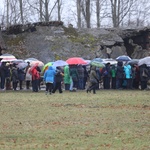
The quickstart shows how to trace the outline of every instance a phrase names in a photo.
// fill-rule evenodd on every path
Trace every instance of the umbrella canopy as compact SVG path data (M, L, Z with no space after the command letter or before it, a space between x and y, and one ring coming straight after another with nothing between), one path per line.
M145 65L150 66L150 56L146 57L145 57L141 59L139 59L138 66L140 66L144 64L147 64Z
M1 55L0 58L0 59L7 58L16 58L14 55L6 53L6 54Z
M56 67L61 66L59 67L64 66L68 65L69 64L65 61L61 60L58 60L54 62L53 65L54 66Z
M133 59L129 61L128 60L127 64L134 65L138 64L139 60L140 59Z
M18 64L17 67L17 68L22 69L26 68L28 65L28 63L26 62L22 62Z
M122 56L119 56L115 59L118 61L130 61L132 59L130 57L125 55L120 55Z
M106 65L101 62L97 61L93 61L90 63L93 67L94 66L101 68L104 68L105 66Z
M41 61L32 61L30 64L31 67L37 65L35 66L43 67L44 65L45 64Z
M42 72L45 72L48 68L48 67L53 65L53 62L49 62L45 64L42 69Z
M102 59L104 64L110 63L110 65L116 65L117 63L117 61L113 59Z
M70 65L78 65L81 64L79 65L87 64L87 63L83 58L77 57L73 57L66 60L66 62Z
M34 58L28 58L23 61L28 62L32 63L30 62L34 61L40 61L38 59Z
M95 58L91 61L95 61L102 62L104 61L100 58Z
M17 60L13 60L12 63L19 64L19 63L23 63L25 61L22 59L15 59Z
M0 61L3 62L11 62L18 59L14 58L4 58Z

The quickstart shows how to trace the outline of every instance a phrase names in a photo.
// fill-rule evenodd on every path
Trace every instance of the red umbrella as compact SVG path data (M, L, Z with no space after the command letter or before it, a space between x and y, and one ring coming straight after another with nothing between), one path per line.
M66 60L66 62L70 65L75 65L82 64L80 65L84 64L88 64L87 63L83 58L77 57L73 57Z

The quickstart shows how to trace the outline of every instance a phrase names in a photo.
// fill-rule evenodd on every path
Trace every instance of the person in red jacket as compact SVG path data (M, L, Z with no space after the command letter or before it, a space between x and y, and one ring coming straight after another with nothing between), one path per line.
M39 69L38 66L36 66L31 70L32 78L32 91L34 92L38 92L39 83L40 75Z

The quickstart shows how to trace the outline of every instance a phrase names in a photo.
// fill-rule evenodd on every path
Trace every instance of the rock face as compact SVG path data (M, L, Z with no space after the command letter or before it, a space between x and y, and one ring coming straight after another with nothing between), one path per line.
M65 60L70 57L82 57L86 59L92 59L96 57L109 58L107 57L115 58L121 55L127 54L123 39L121 37L117 32L104 29L82 29L78 30L71 27L65 28L67 27L60 26L54 27L56 26L37 26L35 31L33 32L25 32L20 34L14 35L8 35L4 33L3 34L3 38L7 47L7 53L11 53L15 55L16 57L24 59L30 57L34 57L44 62L44 63L61 59Z

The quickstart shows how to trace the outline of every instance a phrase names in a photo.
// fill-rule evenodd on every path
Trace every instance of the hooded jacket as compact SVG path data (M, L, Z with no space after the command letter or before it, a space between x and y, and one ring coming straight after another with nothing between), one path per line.
M49 70L46 70L45 74L44 72L44 78L43 78L46 83L54 83L54 76L55 78L56 70L51 66L47 69Z
M126 79L128 79L132 78L132 72L131 65L127 64L129 65L125 65L124 67L125 75Z

